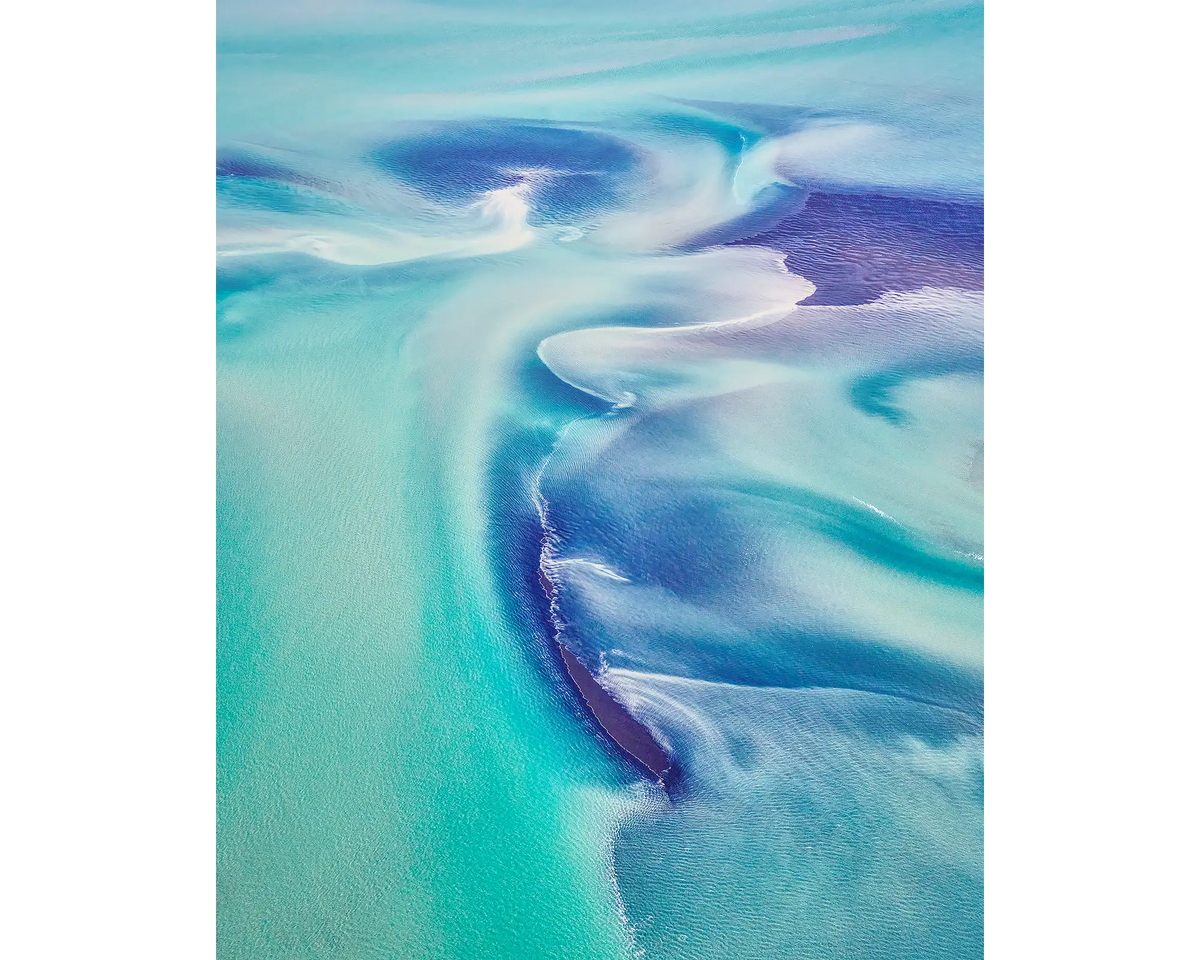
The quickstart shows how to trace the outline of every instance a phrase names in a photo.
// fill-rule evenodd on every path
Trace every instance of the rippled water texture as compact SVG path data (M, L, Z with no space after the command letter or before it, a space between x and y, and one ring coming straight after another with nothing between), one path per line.
M218 56L218 955L222 958L851 958L964 960L982 955L983 273L981 7L953 3L673 4L221 2Z

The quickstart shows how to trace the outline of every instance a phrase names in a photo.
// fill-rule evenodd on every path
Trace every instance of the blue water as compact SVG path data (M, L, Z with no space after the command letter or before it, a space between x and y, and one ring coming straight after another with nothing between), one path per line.
M221 957L360 957L966 958L982 955L983 267L981 7L969 4L605 4L286 5L268 1L220 7L218 155L218 952ZM617 727L627 720L655 739L671 761L665 774L632 756ZM601 706L571 679L563 649L597 678L614 706Z

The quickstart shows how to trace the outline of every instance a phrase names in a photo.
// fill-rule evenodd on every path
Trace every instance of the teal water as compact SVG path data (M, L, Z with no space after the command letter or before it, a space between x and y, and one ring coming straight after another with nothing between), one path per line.
M476 955L485 947L499 955L525 956L534 944L553 954L609 956L622 946L621 930L607 914L613 895L606 869L604 824L616 799L613 773L579 774L597 766L597 747L563 717L497 614L488 570L468 544L480 536L478 510L467 509L472 492L471 394L448 395L473 378L433 367L420 354L421 301L437 291L437 283L386 283L376 297L353 296L325 304L267 296L247 312L284 324L240 334L222 346L219 376L219 820L219 943L229 955Z
M284 4L221 4L218 34L218 748L218 955L222 957L966 957L982 955L982 591L981 8L954 4L678 5ZM608 740L560 669L557 635L672 755L672 773L660 783Z

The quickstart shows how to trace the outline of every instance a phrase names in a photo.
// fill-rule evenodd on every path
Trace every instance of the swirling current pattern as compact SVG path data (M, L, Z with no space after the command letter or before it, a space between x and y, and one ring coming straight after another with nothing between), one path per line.
M969 958L982 955L983 256L980 7L959 3L687 5L443 4L223 4L219 17L218 244L218 952L221 957Z

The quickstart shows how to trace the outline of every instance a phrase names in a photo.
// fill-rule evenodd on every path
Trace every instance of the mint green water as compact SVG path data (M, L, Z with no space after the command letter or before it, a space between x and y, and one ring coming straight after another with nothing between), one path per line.
M618 795L593 741L565 719L499 622L477 536L476 519L455 508L475 478L471 462L452 462L457 430L469 433L471 412L452 405L470 397L472 371L431 369L416 352L422 316L437 290L406 286L316 307L297 297L245 305L247 331L222 346L219 367L219 893L219 943L224 956L614 956L624 945L607 866L605 832Z
M970 958L982 951L982 297L933 276L878 300L804 306L821 289L754 231L719 232L814 192L978 205L981 186L981 12L975 4L777 4L383 4L221 3L218 52L217 955L222 960L261 958ZM679 775L668 793L600 737L555 666L537 570L553 572L569 643L673 754Z

